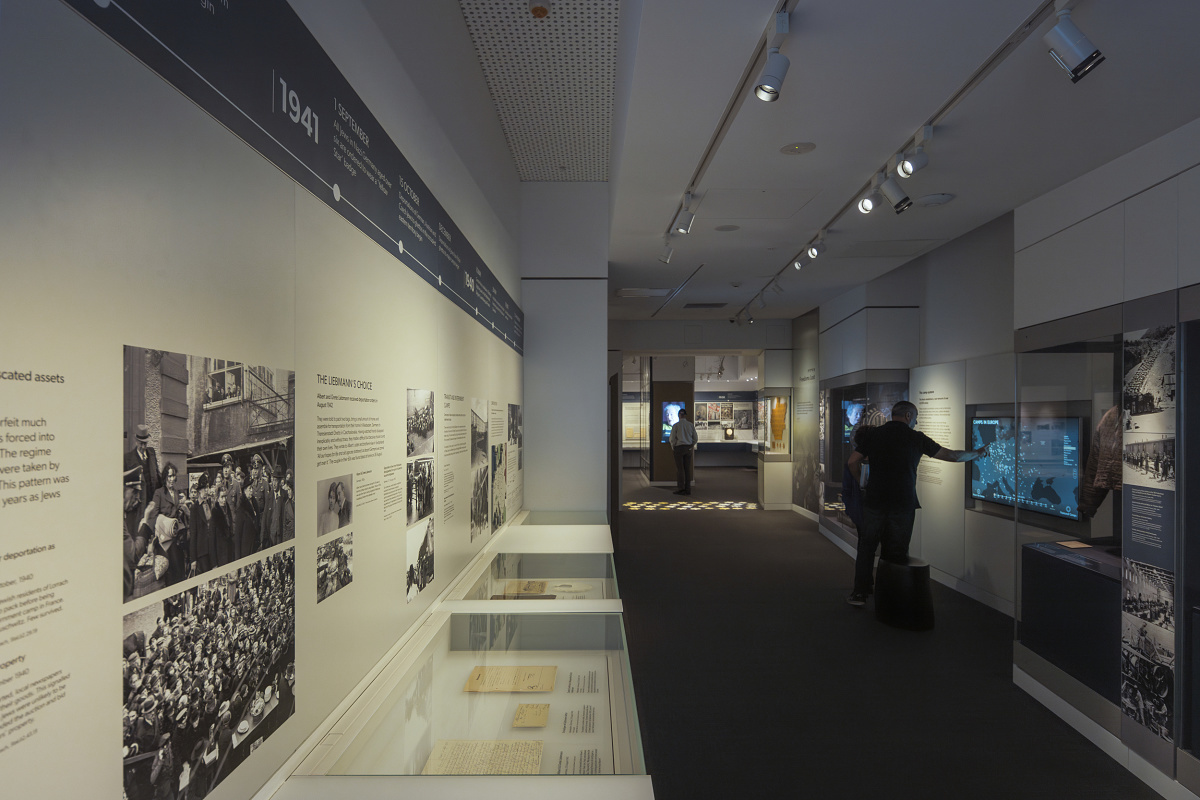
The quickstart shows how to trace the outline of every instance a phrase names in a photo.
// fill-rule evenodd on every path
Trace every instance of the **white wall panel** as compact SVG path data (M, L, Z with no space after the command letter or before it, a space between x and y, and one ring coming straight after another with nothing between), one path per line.
M1118 205L1074 225L1015 254L1014 277L1014 328L1021 328L1121 302L1124 294L1124 213L1122 207Z
M965 393L965 402L969 405L1000 403L1012 403L1015 395L1015 354L1010 352L968 360L965 363L966 374Z
M524 360L524 384L532 389L525 395L524 420L525 507L534 510L604 511L607 506L607 309L607 280L525 280L523 291L526 345ZM694 379L694 367L687 380Z
M1089 173L1015 209L1014 247L1019 252L1072 226L1084 219L1118 205L1131 196L1189 169L1200 162L1200 118L1187 124Z
M921 308L887 308L871 307L866 309L867 331L865 359L867 369L898 369L916 367L920 362L920 330Z
M522 205L521 262L522 277L596 277L607 278L608 268L609 197L607 183L539 182L524 182L521 188Z
M1125 201L1124 299L1128 300L1172 290L1178 287L1179 209L1179 183L1177 179L1171 179Z

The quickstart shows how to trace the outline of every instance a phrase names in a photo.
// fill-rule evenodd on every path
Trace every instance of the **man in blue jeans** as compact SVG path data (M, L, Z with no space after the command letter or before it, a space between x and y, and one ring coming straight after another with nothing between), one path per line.
M891 420L876 428L862 430L856 440L856 449L846 463L855 479L860 481L863 461L870 463L870 478L864 492L863 505L863 524L860 529L855 569L854 590L847 600L851 606L863 607L873 587L873 568L876 548L882 545L881 558L896 563L906 563L916 511L920 506L916 492L917 467L923 455L947 462L969 462L987 454L987 446L969 452L946 449L923 433L914 430L919 409L909 401L899 401L893 406Z

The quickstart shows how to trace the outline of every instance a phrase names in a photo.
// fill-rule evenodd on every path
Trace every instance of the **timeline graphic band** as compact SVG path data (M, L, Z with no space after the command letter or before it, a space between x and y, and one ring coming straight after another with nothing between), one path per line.
M135 0L62 0L303 187L388 251L518 353L523 353L523 313L285 0L256 0L252 3L211 0L185 4Z

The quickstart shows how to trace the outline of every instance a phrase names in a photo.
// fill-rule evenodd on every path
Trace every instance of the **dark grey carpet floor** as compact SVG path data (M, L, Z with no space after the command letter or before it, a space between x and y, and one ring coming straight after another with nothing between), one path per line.
M851 584L852 560L817 532L816 525L789 511L622 511L617 564L645 754L658 800L737 797L902 798L1080 798L1134 800L1159 796L1012 683L1012 619L935 583L936 628L920 633L892 629L875 621L871 606L857 610L843 602ZM694 500L756 500L754 470L698 469ZM635 473L627 474L624 500L680 500L667 488L639 485Z

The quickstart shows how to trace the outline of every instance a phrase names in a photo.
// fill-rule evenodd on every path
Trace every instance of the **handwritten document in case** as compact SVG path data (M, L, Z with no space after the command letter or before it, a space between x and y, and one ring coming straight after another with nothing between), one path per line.
M557 666L475 666L472 671L463 690L467 692L553 692Z
M547 727L550 704L519 704L513 722L513 728L524 728Z
M503 594L508 595L538 595L545 594L548 581L543 580L507 580Z
M447 774L452 775L494 775L503 774L516 775L539 774L541 769L541 760L543 745L542 741L512 740L438 740L422 772L423 775Z

